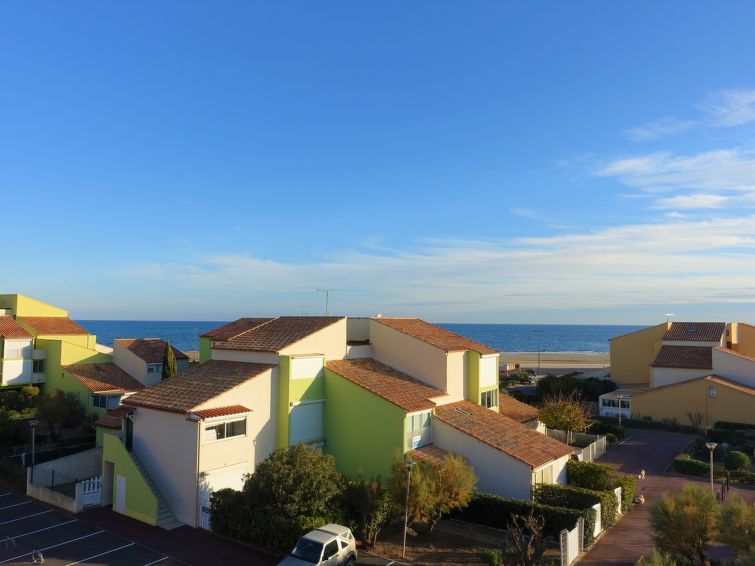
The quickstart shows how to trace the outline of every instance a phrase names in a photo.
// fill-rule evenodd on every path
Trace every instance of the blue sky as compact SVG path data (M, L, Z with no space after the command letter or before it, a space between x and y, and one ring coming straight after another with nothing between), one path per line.
M0 289L23 293L68 308L76 318L181 319L225 320L238 316L322 312L323 298L314 288L343 289L331 297L333 312L417 316L445 322L654 323L672 311L678 319L755 320L755 33L755 5L748 2L632 2L288 2L269 2L2 2L0 11L0 190L5 206L0 228L4 260L0 273Z

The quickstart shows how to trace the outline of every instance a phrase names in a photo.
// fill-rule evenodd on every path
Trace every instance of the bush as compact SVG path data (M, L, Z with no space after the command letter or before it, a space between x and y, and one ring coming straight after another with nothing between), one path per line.
M22 395L26 398L27 406L31 406L32 401L40 394L40 388L35 386L25 386L20 389Z
M487 566L502 566L503 564L502 554L500 550L496 549L483 549L479 554L480 561Z
M566 467L567 473L567 483L572 486L598 491L604 491L612 489L611 475L616 469L611 466L594 462L585 462L569 460Z
M349 483L342 496L342 506L344 517L344 523L351 528L355 535L369 545L374 545L376 541L380 531L390 518L392 507L391 495L386 489L382 489L378 481L355 481Z
M244 541L252 540L249 531L249 511L242 492L227 488L212 492L210 499L211 508L210 525L211 531L222 534L231 538Z
M606 434L604 435L612 434L618 439L623 439L625 435L624 427L614 423L599 421L601 420L590 419L588 427L588 432L592 434Z
M617 476L613 478L613 486L622 488L621 496L622 502L622 512L628 512L631 508L636 494L637 478L630 476Z
M700 460L690 458L689 455L684 454L676 457L673 464L674 470L682 474L688 475L703 476L709 475L709 464Z
M553 484L540 484L534 488L534 498L537 503L559 507L582 509L587 509L598 503L601 505L601 523L604 529L615 524L618 508L618 504L615 494L611 491L594 491L589 489ZM589 525L585 524L586 530Z
M736 470L729 472L731 480L743 483L751 484L755 485L755 472L750 471L746 470Z
M585 549L591 545L594 539L592 531L587 528L587 524L595 524L595 510L591 508L581 510L543 505L526 500L505 498L491 494L476 492L465 509L454 511L452 516L460 520L500 529L506 530L514 515L526 516L531 513L544 518L546 534L556 538L563 529L572 530L580 517L585 517L584 542Z
M609 446L611 446L617 443L618 439L615 435L611 433L607 433L606 436L606 442L607 442Z
M655 430L664 430L694 434L698 434L699 430L693 426L685 425L680 425L674 422L666 422L654 421L651 416L646 415L640 419L632 418L633 419L622 418L622 425L628 428L637 428ZM595 416L593 419L608 423L617 423L616 417L607 417Z
M724 459L726 470L749 470L751 463L750 459L745 453L734 450L727 453Z
M13 458L14 459L4 459L0 460L0 480L9 486L13 491L25 494L26 488L26 470L22 467L17 459Z
M714 423L714 429L742 430L755 430L755 424L750 424L733 422L723 421L718 421Z

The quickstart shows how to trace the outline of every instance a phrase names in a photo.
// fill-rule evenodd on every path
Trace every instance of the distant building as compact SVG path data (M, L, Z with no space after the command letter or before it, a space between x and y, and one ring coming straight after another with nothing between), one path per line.
M150 387L160 382L162 378L163 362L167 342L158 338L145 338L141 339L114 339L113 361L146 387ZM188 369L189 360L186 354L171 346L176 359L177 374Z

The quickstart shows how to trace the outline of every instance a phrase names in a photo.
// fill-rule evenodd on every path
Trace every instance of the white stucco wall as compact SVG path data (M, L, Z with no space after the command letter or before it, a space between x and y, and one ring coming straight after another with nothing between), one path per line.
M374 320L370 320L370 336L373 358L443 391L447 391L446 383L448 370L447 352L393 329Z
M18 359L16 360L5 360L1 362L2 380L2 385L21 385L31 383L32 377L33 364L32 360L26 360Z
M361 341L370 340L370 319L366 317L349 317L347 320L347 340Z
M146 362L123 346L116 341L112 352L113 361L117 366L139 382L146 386L154 385L152 378L154 374L149 374L150 377L149 384L147 380L147 367ZM157 374L158 378L162 375Z
M3 344L2 358L21 359L32 359L33 348L32 347L32 339L1 339Z
M346 355L347 329L347 319L344 318L316 332L281 350L279 354L284 355L323 354L327 360L336 359L344 359Z
M467 394L467 383L468 379L467 370L467 352L463 351L459 352L450 352L446 354L447 364L445 389L449 396L445 398L442 403L459 401L465 399Z
M499 355L486 355L480 357L480 387L483 388L497 385L499 382Z
M134 414L133 447L134 451L145 467L178 520L196 527L196 514L197 480L196 473L197 423L187 420L187 415L138 407Z
M714 349L712 353L713 371L711 373L725 377L751 387L755 387L755 360L743 356L728 352Z
M689 369L667 368L652 368L651 387L658 387L691 379L698 377L706 376L714 373L713 370L701 369Z
M487 492L506 497L525 499L530 499L531 475L532 471L530 466L436 419L433 419L433 443L440 448L467 458L475 470L478 480L476 490Z

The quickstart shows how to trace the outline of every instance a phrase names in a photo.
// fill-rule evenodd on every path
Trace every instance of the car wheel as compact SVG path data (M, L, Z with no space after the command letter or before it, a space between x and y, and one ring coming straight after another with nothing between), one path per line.
M353 557L353 556L347 559L344 566L355 566L355 561Z

